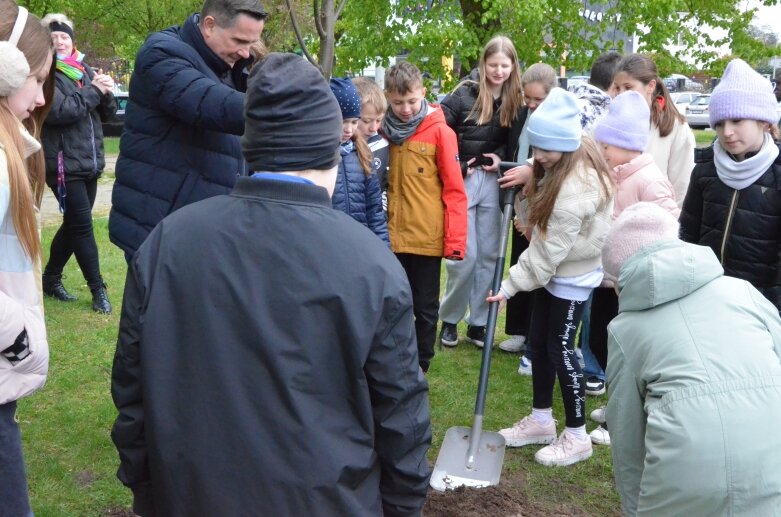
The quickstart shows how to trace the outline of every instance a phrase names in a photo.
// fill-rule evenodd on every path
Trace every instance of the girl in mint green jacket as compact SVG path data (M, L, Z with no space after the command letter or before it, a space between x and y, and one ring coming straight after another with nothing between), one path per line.
M678 241L678 223L667 211L651 203L639 203L624 210L609 232L603 251L604 275L618 278L619 314L609 326L607 382L609 397L607 420L610 427L615 480L625 516L781 516L781 449L777 431L781 428L781 319L775 307L748 282L726 276L711 248Z

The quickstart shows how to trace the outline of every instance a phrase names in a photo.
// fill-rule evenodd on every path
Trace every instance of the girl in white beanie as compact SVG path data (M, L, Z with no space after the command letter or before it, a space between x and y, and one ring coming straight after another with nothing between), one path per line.
M40 388L46 380L49 356L40 283L41 249L36 216L44 186L43 158L38 137L40 124L47 113L42 109L53 95L52 50L48 30L40 25L40 21L10 0L0 0L0 222L0 353L0 434L3 444L0 448L0 484L3 493L0 514L31 516L19 426L15 420L16 401Z
M709 107L710 123L718 137L711 147L699 151L680 218L682 239L688 242L710 246L717 255L727 275L747 280L781 310L781 160L777 141L776 103L771 84L742 60L734 59L727 67L722 79L712 93Z
M534 309L527 353L532 361L533 403L532 413L501 432L509 446L517 447L532 444L550 444L535 453L536 462L550 466L569 465L586 459L592 455L591 442L585 428L585 384L582 371L574 352L575 336L588 296L602 282L601 249L609 227L612 205L610 172L595 143L581 132L579 103L573 94L555 87L528 120L528 134L534 157L534 181L526 187L526 199L518 218L527 219L531 234L530 245L510 271L497 295L488 297L489 302L502 302L520 291L534 291ZM558 438L552 412L554 386L557 376L561 387L566 417L566 428Z

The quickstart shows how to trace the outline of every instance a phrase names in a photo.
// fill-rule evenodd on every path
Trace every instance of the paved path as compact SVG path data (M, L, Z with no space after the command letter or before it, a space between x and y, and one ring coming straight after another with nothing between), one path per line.
M114 173L117 157L116 155L111 155L106 157L106 167L103 174L99 180L95 203L93 209L93 217L104 217L108 215L111 205L111 195L114 178ZM59 224L62 219L55 196L47 186L44 194L41 209L42 224L46 225Z

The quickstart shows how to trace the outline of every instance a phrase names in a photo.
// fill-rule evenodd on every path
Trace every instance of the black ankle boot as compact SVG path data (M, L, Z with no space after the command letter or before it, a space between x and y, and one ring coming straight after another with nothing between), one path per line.
M111 314L112 310L112 307L108 299L107 292L105 283L101 281L99 284L89 286L92 294L92 310L99 313L106 314Z
M48 275L44 274L42 277L42 289L44 294L64 302L71 302L77 300L76 297L67 292L62 283L62 275Z

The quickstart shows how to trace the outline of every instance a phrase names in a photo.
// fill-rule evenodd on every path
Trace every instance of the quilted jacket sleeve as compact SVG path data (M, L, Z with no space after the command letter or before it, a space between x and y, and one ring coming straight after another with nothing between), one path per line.
M700 233L703 208L703 198L700 183L697 178L698 176L698 168L692 173L692 179L689 184L688 189L682 207L679 219L680 227L680 237L683 241L695 244L699 242Z
M376 174L373 173L365 177L366 213L367 223L369 228L389 246L390 244L386 218L383 210L382 201L382 194L380 188L379 181Z
M466 250L467 226L467 198L460 166L458 159L458 148L455 134L452 129L443 125L440 131L436 157L439 177L442 183L442 199L445 211L444 231L444 257L448 259L460 260L464 258Z
M180 51L178 46L160 43L149 47L139 54L136 66L137 73L145 74L149 83L155 87L159 108L172 117L177 118L191 125L209 130L239 135L243 134L244 126L243 108L244 94L206 74L202 71Z
M46 119L46 124L57 125L66 125L73 124L87 117L90 111L96 108L100 105L102 95L99 90L90 83L78 88L72 90L65 87L64 81L71 81L59 73L55 75L55 89L54 96L51 103L51 109Z

